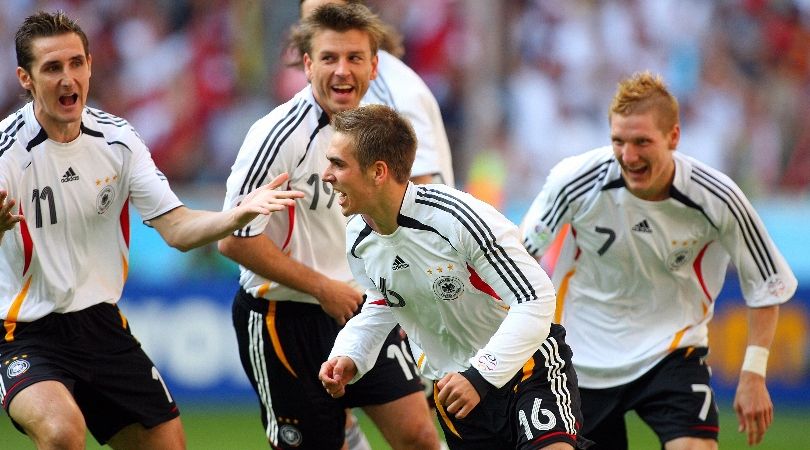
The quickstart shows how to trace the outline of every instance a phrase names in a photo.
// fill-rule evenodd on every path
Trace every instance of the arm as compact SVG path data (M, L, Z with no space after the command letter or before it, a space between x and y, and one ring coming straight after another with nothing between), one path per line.
M23 215L13 214L12 211L16 202L12 199L7 199L7 191L3 190L0 190L0 242L5 232L14 228L18 222L19 222L23 219Z
M773 405L766 386L764 373L762 374L750 371L745 364L741 371L733 405L738 418L738 432L747 432L749 445L754 445L760 443L773 420ZM748 321L748 346L755 346L769 350L773 341L779 316L779 305L760 308L749 308Z
M169 245L182 251L186 251L210 243L227 236L234 231L245 226L259 214L267 215L275 211L279 211L294 205L294 199L303 197L303 193L296 191L276 191L288 178L287 174L281 174L268 184L256 189L243 199L239 205L227 211L218 212L197 210L193 210L183 206L178 207L160 216L149 221Z
M362 296L356 289L345 283L331 279L286 255L264 234L250 237L227 236L219 242L218 247L221 253L260 276L313 296L320 302L322 308L340 324L344 324L354 313L362 303Z

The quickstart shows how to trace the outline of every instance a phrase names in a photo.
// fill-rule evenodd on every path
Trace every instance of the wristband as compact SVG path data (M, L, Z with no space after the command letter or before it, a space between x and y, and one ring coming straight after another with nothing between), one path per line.
M764 347L752 345L748 345L746 349L745 355L741 370L755 373L765 377L766 373L768 356L769 356L769 350Z

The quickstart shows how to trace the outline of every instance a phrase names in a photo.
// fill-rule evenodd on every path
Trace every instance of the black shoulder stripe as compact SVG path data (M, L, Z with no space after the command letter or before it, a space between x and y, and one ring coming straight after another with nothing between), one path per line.
M452 215L468 230L484 253L487 259L513 294L518 302L532 300L537 298L534 288L496 239L491 230L483 219L463 201L447 193L433 189L418 188L416 203L427 205L440 209Z
M609 182L604 185L601 189L603 191L607 191L607 190L624 188L626 187L626 183L625 179L621 176L620 177Z
M326 111L322 111L322 113L319 118L318 125L315 130L311 133L304 153L296 165L296 167L300 166L303 161L308 153L309 150L314 139L320 131L322 129L330 124L329 116L327 115Z
M703 207L698 204L677 189L676 189L674 185L670 189L670 195L674 200L678 201L686 206L697 210L706 218L709 223L714 229L719 229L705 211Z
M96 118L99 123L113 125L117 127L122 127L127 125L127 121L124 119L119 117L112 114L107 113L101 110L94 108L87 107L85 108L88 113Z
M589 191L606 176L609 167L613 160L613 158L600 164L591 170L583 174L566 184L560 191L549 209L541 216L541 220L549 225L552 230L556 230L571 203Z
M762 277L766 280L777 272L771 256L760 233L743 202L731 188L701 169L694 166L691 179L722 201L728 208L737 221L749 252L756 263Z
M397 218L398 225L408 228L415 229L432 232L436 234L446 241L454 250L456 250L448 238L434 228L419 221L414 218L406 216L400 213Z
M262 144L261 148L257 153L240 190L240 194L244 194L253 190L258 186L257 181L261 175L263 179L274 160L281 145L289 135L301 122L312 106L301 100L292 108L283 119L274 124L272 128Z
M3 132L4 133L15 137L17 132L25 123L23 115L18 111L16 114L15 118L6 128Z
M92 130L84 125L83 121L80 125L80 128L82 132L91 136L95 137L104 138L104 136L101 132L93 130Z
M108 141L107 143L108 145L112 145L115 144L120 145L127 149L128 151L132 152L131 148L128 145L121 141L116 141Z
M360 258L356 255L355 251L357 247L366 237L370 235L372 231L371 227L366 223L364 227L360 232L354 242L351 248L350 253L354 258Z
M40 128L38 134L30 141L26 147L26 150L30 152L31 149L45 141L48 138L44 128Z

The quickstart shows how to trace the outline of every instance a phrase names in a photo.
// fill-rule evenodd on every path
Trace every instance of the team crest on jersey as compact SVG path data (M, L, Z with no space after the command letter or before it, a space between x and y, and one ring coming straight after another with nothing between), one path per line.
M294 426L289 424L284 424L279 429L279 434L282 441L286 444L292 447L298 447L302 442L302 435L299 429Z
M436 297L441 300L450 301L457 300L462 294L464 290L464 283L458 277L452 276L439 276L433 283L432 289Z
M18 376L26 372L30 368L30 364L27 360L23 359L18 359L13 361L8 365L7 372L7 377L12 378Z
M102 214L106 212L106 211L112 203L115 197L115 190L111 185L107 185L100 191L97 197L97 210L98 214Z
M694 253L694 249L690 247L681 247L683 248L678 248L671 252L667 258L666 262L667 268L671 271L675 271L679 269L691 260Z

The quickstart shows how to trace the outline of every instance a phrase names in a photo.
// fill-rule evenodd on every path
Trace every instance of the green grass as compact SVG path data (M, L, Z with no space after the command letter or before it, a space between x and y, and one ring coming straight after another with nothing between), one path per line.
M267 450L257 412L249 408L215 408L208 406L190 406L183 407L182 416L187 435L188 449L193 450ZM792 410L777 410L775 421L758 450L781 450L791 448L810 448L810 409L796 409ZM746 449L745 436L736 432L736 420L729 405L725 404L721 406L721 426L720 449ZM655 435L632 413L628 418L628 427L630 434L631 449L645 450L659 448L659 444ZM30 441L23 435L13 428L6 414L0 420L0 447L4 450L25 450L34 448ZM374 450L384 450L391 449L383 441L379 433L361 412L358 416ZM100 446L89 436L87 449L109 448Z

